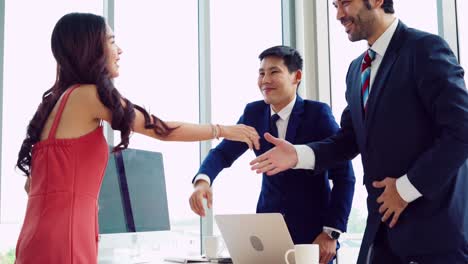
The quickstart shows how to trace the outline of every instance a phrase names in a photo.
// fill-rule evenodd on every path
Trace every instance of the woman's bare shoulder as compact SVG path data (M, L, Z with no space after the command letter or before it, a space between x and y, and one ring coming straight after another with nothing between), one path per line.
M82 84L72 93L76 95L74 96L80 98L87 100L86 99L94 100L99 98L96 85L92 84Z
M71 94L76 102L79 102L80 105L84 107L91 108L88 110L94 110L97 108L101 108L102 104L100 99L96 85L92 84L82 84Z
M95 118L99 119L103 119L107 121L110 119L110 114L108 110L101 101L98 92L98 88L93 84L83 84L73 93L77 93L75 95L76 101L80 103L82 109L84 107L83 111L87 112Z

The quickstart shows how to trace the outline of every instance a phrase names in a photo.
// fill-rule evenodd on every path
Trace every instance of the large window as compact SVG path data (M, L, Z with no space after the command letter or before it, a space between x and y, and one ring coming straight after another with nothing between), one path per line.
M50 40L53 27L60 17L69 12L89 12L102 15L103 11L103 1L55 1L51 0L37 1L28 1L26 7L25 1L7 0L5 4L5 32L3 100L2 133L2 142L0 216L1 228L0 250L10 247L14 247L26 208L27 196L23 189L25 178L19 170L15 170L15 166L19 149L26 134L26 128L41 100L42 93L51 87L55 81L56 67L55 61L51 53ZM36 10L43 10L46 6L46 12L39 12Z
M336 10L333 6L331 1L329 1L330 58L331 68L331 96L333 113L338 121L340 120L342 112L346 106L345 93L346 88L345 79L349 64L357 57L367 49L367 41L354 42L350 42L345 31L343 26L336 19ZM348 233L344 241L342 250L340 250L341 258L346 263L355 263L365 225L367 216L366 202L367 194L366 190L363 184L363 171L360 155L353 160L353 164L356 178L355 192L352 209L348 225ZM395 1L394 7L396 16L408 26L437 34L437 1L417 0L410 1ZM424 16L414 16L414 9L426 15Z
M240 1L211 1L212 75L212 116L213 122L228 124L235 124L242 114L246 104L263 98L257 85L259 62L258 55L265 49L282 43L281 10L281 0L260 0L256 1L242 0ZM253 151L248 150L245 154L238 159L230 168L222 171L214 183L214 214L233 213L254 213L261 187L261 176L250 170L249 161L255 157Z
M122 48L123 53L120 57L120 75L116 80L116 86L123 95L133 102L142 106L163 120L182 121L194 123L198 123L199 118L198 71L198 30L197 1L145 1L136 3L129 1L115 1L115 21L114 32L116 36L116 43ZM188 199L193 190L191 181L199 165L199 143L164 142L133 133L129 147L134 148L162 152L164 162L171 230L177 233L198 238L199 234L199 219L190 209ZM116 132L114 136L115 143L120 142L120 133Z

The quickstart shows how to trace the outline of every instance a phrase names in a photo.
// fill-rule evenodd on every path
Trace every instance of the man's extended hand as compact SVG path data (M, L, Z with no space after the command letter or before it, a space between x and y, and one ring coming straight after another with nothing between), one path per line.
M389 225L390 229L395 226L401 214L405 209L407 207L408 203L402 199L397 190L396 185L396 179L388 177L381 181L374 181L372 185L376 188L385 188L384 192L378 197L377 202L381 205L379 209L379 213L383 214L381 221L385 222L393 215L392 219Z
M285 140L274 137L270 133L265 133L264 136L267 141L275 145L275 147L266 152L250 162L251 168L252 170L256 170L256 173L265 173L270 176L285 170L292 168L297 165L298 159L297 154L295 149L293 145Z
M313 244L318 244L319 246L320 256L319 263L324 263L326 264L330 262L336 254L336 251L337 241L331 238L324 231L317 236L313 242Z
M189 200L192 211L201 216L204 217L206 214L203 204L203 198L207 199L207 204L208 208L212 208L212 200L213 196L211 188L207 182L203 180L198 180L195 185L195 189L191 196Z

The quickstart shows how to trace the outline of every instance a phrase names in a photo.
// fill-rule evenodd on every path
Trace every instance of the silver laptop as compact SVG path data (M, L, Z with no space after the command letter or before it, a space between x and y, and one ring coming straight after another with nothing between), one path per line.
M216 215L215 218L234 264L258 264L262 263L275 264L285 264L284 255L287 250L294 248L294 245L285 222L282 215L278 213L268 213L266 214L252 214L230 215ZM293 257L289 257L290 263L294 263Z

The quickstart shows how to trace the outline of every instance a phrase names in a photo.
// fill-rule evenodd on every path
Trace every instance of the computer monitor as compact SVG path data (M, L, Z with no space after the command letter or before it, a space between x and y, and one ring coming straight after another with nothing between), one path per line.
M108 163L101 189L99 199L99 233L104 234L134 232L170 230L170 226L164 172L162 153L135 149L127 149L120 152L112 153L110 151Z

